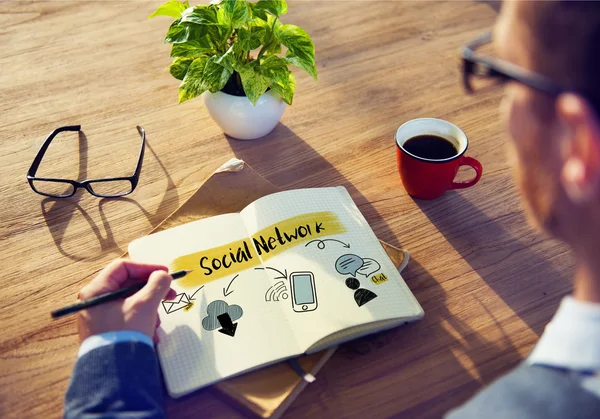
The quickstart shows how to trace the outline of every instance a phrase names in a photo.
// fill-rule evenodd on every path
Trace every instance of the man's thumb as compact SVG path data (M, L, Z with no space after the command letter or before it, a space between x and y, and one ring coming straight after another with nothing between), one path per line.
M153 306L155 310L160 303L160 301L166 297L169 291L172 279L172 277L166 272L158 269L151 274L146 284L135 296L138 301Z

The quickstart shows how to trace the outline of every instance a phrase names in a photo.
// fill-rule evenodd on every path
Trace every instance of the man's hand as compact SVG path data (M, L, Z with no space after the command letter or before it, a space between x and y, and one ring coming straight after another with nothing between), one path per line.
M81 289L78 296L80 300L86 300L95 296L133 285L138 282L148 282L141 290L127 298L105 303L82 311L78 315L78 329L81 342L90 336L112 331L129 330L142 332L157 341L155 331L160 323L157 310L161 300L175 298L176 292L170 289L171 279L165 266L144 264L119 259L114 261L101 271L98 276L87 285Z

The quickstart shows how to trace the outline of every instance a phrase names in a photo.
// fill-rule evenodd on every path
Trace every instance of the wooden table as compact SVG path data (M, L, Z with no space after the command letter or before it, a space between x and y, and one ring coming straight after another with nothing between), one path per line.
M160 1L146 2L0 2L0 164L2 277L0 357L0 417L59 417L62 413L62 402L78 346L74 317L51 321L49 311L74 300L77 291L109 261L123 253L130 241L145 234L182 203L214 169L233 156L243 159L280 188L345 185L380 238L410 250L414 256L404 276L427 314L422 322L344 345L288 411L288 417L437 417L516 364L528 353L569 287L574 263L564 246L539 235L528 226L511 178L498 112L500 92L480 97L465 97L459 82L458 47L492 25L496 16L488 6L467 2L420 2L292 1L284 22L299 24L315 38L320 79L316 85L306 74L297 72L297 96L273 134L257 142L227 140L210 118L200 99L177 106L177 81L162 71L169 65L168 47L162 44L168 19L145 20ZM484 164L484 177L476 187L427 202L414 201L404 191L397 173L393 133L402 122L424 116L444 118L461 126L471 138L469 153ZM86 135L64 134L50 148L39 174L86 178L127 175L133 170L140 141L134 125L143 124L149 136L140 186L129 198L117 200L98 199L82 191L69 200L44 199L30 190L24 176L42 141L55 127L81 123ZM242 416L207 390L178 401L167 401L170 415L196 418L200 411L218 419Z

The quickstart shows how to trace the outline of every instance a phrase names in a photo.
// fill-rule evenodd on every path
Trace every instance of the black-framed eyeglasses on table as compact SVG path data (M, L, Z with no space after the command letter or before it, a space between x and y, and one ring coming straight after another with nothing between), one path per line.
M27 173L27 179L32 189L37 193L46 196L58 198L67 198L73 196L76 192L78 188L83 188L96 197L113 198L128 195L134 191L138 183L143 161L146 141L144 128L140 126L136 126L141 138L141 147L136 168L132 176L95 179L89 179L80 181L67 179L55 178L37 177L36 173L47 150L53 139L60 133L66 131L73 131L77 132L81 131L81 125L75 125L71 126L66 126L55 129L46 139L40 148L30 168Z

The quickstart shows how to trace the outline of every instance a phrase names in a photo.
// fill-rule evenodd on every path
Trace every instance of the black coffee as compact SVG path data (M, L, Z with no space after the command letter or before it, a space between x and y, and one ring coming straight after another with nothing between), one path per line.
M418 157L434 160L440 160L450 158L456 156L458 152L454 145L446 139L435 135L420 135L409 139L403 144L403 148L408 152Z

